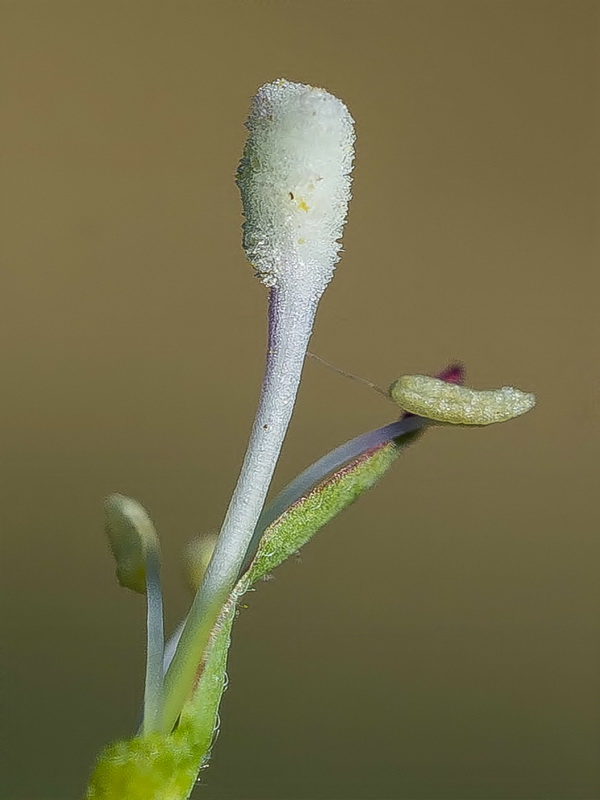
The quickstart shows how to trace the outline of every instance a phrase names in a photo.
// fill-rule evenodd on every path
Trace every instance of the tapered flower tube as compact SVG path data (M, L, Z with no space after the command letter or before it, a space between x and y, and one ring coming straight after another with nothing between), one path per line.
M319 300L331 278L338 259L350 192L354 137L353 121L344 103L324 90L280 79L261 88L254 98L247 124L249 134L237 175L245 217L243 243L248 258L262 282L269 288L269 327L267 360L260 400L243 465L212 558L193 603L165 681L164 710L160 728L166 733L172 728L193 685L199 663L217 617L237 579L268 490L290 420Z

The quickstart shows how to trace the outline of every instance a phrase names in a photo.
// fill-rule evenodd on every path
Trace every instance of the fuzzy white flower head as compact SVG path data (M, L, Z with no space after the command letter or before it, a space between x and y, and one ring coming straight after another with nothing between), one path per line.
M237 173L237 182L241 192L245 218L243 244L248 258L264 285L281 287L297 281L314 289L318 297L331 279L341 246L340 241L348 207L355 137L353 120L342 101L322 89L279 79L260 88L253 99L247 124L249 135Z

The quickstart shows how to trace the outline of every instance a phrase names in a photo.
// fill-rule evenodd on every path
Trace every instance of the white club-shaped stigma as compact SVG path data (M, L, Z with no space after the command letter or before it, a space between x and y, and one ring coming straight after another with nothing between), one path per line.
M350 197L350 176L354 153L354 131L353 120L343 102L325 90L280 79L262 87L254 97L247 123L249 134L237 175L244 211L244 246L248 259L265 285L276 288L298 279L306 286L311 283L319 296L331 278L341 247L340 242Z

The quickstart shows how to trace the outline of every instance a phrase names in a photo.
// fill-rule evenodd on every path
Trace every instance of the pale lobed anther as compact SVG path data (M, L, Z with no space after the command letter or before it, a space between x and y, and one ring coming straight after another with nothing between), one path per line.
M426 375L408 375L400 378L392 384L389 391L391 398L407 411L435 421L463 425L485 425L507 421L531 410L535 405L536 400L535 395L516 388L507 386L492 390L479 390L443 381Z

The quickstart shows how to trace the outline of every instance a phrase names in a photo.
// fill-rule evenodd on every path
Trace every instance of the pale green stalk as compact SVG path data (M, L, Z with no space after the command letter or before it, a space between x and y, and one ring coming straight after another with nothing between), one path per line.
M164 625L162 593L160 582L160 564L156 553L152 551L147 554L146 567L147 637L145 686L142 731L146 735L157 730L163 703L163 668L164 646Z

